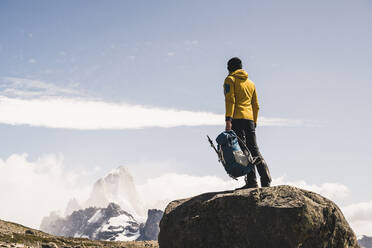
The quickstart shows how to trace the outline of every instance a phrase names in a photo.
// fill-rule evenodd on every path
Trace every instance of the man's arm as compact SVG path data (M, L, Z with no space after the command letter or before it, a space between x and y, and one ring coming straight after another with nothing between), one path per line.
M257 94L256 89L255 87L254 90L252 97L252 101L251 101L253 113L253 118L255 123L255 127L257 124L258 114L259 110L259 106Z
M235 102L234 85L233 81L231 77L227 77L225 80L224 84L225 104L225 111L226 109L225 115L226 127L226 131L231 130L232 126L232 119L235 107Z

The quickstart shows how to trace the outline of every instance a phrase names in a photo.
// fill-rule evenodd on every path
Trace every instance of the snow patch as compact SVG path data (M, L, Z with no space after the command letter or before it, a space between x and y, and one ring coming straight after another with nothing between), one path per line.
M95 223L100 220L103 216L101 212L101 210L98 210L88 221L89 224L94 223Z
M127 228L125 227L130 227L132 224L132 222L136 222L132 217L124 214L119 216L110 218L105 225L104 224L100 230L100 232L118 232L116 238L115 236L115 241L135 241L140 235L139 228L136 232L132 232Z

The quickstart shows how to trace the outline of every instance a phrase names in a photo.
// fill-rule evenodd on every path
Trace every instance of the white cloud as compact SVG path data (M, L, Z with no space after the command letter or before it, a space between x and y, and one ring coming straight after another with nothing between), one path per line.
M172 127L186 125L186 126L213 125L221 124L223 117L216 114L203 112L181 111L177 110L126 104L124 103L110 103L97 100L93 100L66 98L21 99L17 99L5 97L0 97L0 123L15 125L27 125L54 128L83 129L89 130L100 129L128 129L152 127Z
M154 207L164 209L168 203L172 200L185 198L208 192L231 190L243 186L245 181L240 177L238 181L232 180L225 180L215 176L197 176L172 173L168 173L160 176L148 179L146 183L139 185L138 188L146 201L147 207ZM332 200L336 200L347 196L349 192L348 188L344 185L337 183L324 183L319 185L313 184L309 184L302 180L291 182L285 181L283 176L278 178L274 179L272 185L290 185L318 193Z
M60 128L88 130L110 129L115 130L132 129L152 127L166 127L214 125L224 125L224 115L207 112L181 110L148 106L134 105L123 103L113 103L100 100L92 100L80 98L52 97L46 97L35 99L23 99L0 96L0 123L14 125L27 125L54 128ZM260 118L260 126L301 126L305 122L296 120L269 118Z
M50 83L48 83L38 80L10 77L0 78L0 96L18 98L28 98L58 96L84 96L81 92L73 88L60 87Z
M359 235L363 235L372 236L372 200L370 201L357 203L342 207L343 212L345 216L349 222L354 231Z
M37 80L33 80L18 78L3 78L0 84L0 123L14 125L26 125L53 128L64 128L69 129L92 130L106 129L117 130L156 127L196 126L209 125L223 126L224 122L224 115L209 112L191 111L129 104L121 102L121 103L106 102L99 99L93 99L83 94L74 88L66 88L47 83ZM262 117L259 121L260 126L305 126L310 123L302 120L293 120L282 118L272 118Z
M167 55L171 57L175 55L175 52L168 52Z
M156 177L150 178L143 184L139 184L137 188L145 201L146 207L151 208L165 209L166 205L171 201L177 199L181 199L191 197L203 193L230 190L243 186L244 184L243 178L239 178L239 181L227 180L214 176L198 176L172 173L168 173ZM358 235L363 235L372 236L372 201L349 205L341 208L349 224ZM333 201L342 199L348 196L350 192L347 186L339 183L334 183L310 184L303 180L293 181L288 181L283 177L273 179L272 185L289 185L315 192Z
M244 185L244 183L241 178L240 181L230 180L224 180L215 176L197 176L182 174L168 173L160 176L148 179L146 183L137 186L137 188L141 194L146 203L145 203L148 208L153 208L164 209L169 202L173 200L191 197L202 193L218 191L231 190Z
M284 185L282 184L290 185L311 191L315 192L322 195L323 196L332 200L336 200L344 198L348 196L350 192L348 188L344 185L339 183L328 183L330 182L320 184L320 185L306 183L304 180L290 181L286 181L284 177L281 177L274 179L272 184L275 185Z
M79 174L66 170L63 165L63 157L60 155L45 155L40 157L34 161L29 160L27 154L13 154L3 161L0 157L0 193L1 197L0 212L0 219L12 221L35 228L39 228L41 218L45 216L50 212L56 210L64 211L66 204L73 196L77 196L81 199L87 197L89 188L82 187L78 184L80 176Z
M13 154L4 160L0 158L0 194L2 198L0 206L0 219L17 222L30 227L38 228L42 217L46 216L52 211L59 210L62 214L69 200L74 197L83 202L87 199L92 185L79 185L80 179L88 175L84 171L77 173L66 169L63 163L63 156L52 154L42 156L33 161L29 160L27 154ZM207 192L231 190L244 185L243 177L237 181L230 179L223 179L216 176L200 176L172 173L158 173L158 176L154 176L141 183L137 184L137 188L144 201L145 207L152 208L164 209L169 202L176 199L186 198ZM358 234L372 235L372 201L368 202L355 204L342 208L348 221ZM291 182L284 180L284 176L273 180L273 185L287 184L313 191L334 200L342 198L348 195L349 191L345 185L337 183L310 184L302 180ZM168 168L167 164L164 168Z
M33 64L37 62L34 58L32 58L27 61L32 64Z

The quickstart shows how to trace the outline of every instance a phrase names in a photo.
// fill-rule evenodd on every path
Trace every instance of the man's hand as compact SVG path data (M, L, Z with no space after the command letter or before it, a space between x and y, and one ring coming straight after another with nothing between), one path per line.
M228 131L230 131L232 128L232 121L230 120L226 120L226 126L225 130Z

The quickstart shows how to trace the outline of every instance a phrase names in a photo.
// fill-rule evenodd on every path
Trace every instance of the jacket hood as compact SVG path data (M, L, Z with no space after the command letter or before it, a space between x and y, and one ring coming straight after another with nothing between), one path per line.
M248 77L248 73L243 69L240 69L236 70L233 72L229 74L231 76L242 80L246 80Z

